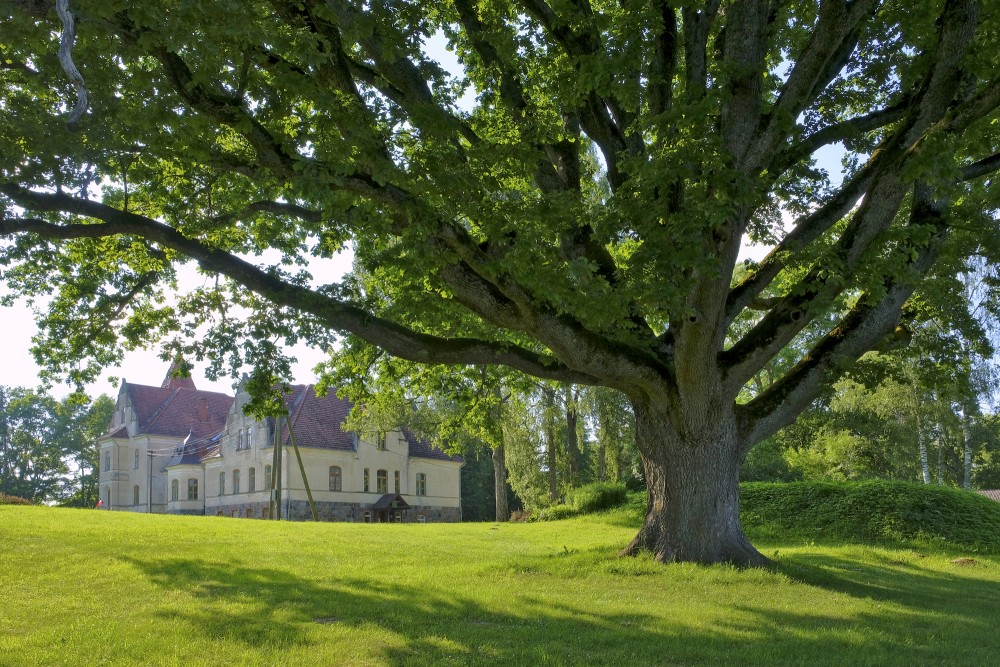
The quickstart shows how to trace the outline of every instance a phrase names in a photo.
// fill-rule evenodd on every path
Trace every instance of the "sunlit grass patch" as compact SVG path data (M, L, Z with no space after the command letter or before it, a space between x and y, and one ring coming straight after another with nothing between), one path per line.
M1000 623L1000 563L995 555L916 544L812 543L798 534L784 541L768 533L757 544L779 564L775 572L689 565L660 566L647 556L620 559L616 553L635 534L637 515L624 510L549 523L432 525L293 524L206 517L173 517L31 507L0 507L0 665L79 664L293 665L590 664L990 664L1000 647L994 628ZM951 563L965 555L975 564Z

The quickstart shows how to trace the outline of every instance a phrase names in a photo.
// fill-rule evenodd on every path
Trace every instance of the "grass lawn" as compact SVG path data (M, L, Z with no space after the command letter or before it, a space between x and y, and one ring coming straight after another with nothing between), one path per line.
M1000 557L910 545L811 544L799 539L758 538L754 543L779 563L778 572L684 565L660 566L647 559L618 559L614 553L636 532L635 516L626 510L556 522L527 524L391 525L279 523L210 517L179 517L0 505L0 665L394 665L498 664L741 665L988 665L1000 662ZM970 555L975 563L962 565L949 561Z

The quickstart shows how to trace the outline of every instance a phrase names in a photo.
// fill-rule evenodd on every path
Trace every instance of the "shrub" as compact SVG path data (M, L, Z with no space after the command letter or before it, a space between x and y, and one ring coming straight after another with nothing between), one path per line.
M538 521L551 521L564 519L573 517L580 513L574 506L566 504L555 505L545 508L538 512L537 517Z
M843 541L927 540L948 543L957 547L1000 551L1000 504L974 493L951 488L892 481L869 481L845 483L816 482L780 483L749 483L741 486L742 522L753 533L777 536L798 536Z
M587 513L605 510L624 504L627 499L627 492L624 485L611 483L594 483L576 489L571 492L569 502L579 513Z
M11 496L0 493L0 505L28 505L32 504L29 500L19 497L15 496Z

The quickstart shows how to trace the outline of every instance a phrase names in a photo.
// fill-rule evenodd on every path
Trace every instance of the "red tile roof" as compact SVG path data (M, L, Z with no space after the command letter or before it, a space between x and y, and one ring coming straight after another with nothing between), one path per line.
M155 387L126 383L125 387L138 418L138 433L183 437L189 434L198 439L213 435L224 428L227 416L234 399L226 394L192 389Z
M123 383L138 419L138 433L189 438L187 446L178 449L176 460L169 464L193 462L219 453L218 434L224 429L234 398L225 394L194 389L193 381L187 386L171 385L169 374L162 387ZM306 447L352 451L356 449L355 435L341 428L354 405L350 400L338 398L333 391L321 397L316 395L314 385L293 385L285 397L298 445ZM403 428L403 434L412 457L462 462L461 457L449 455ZM287 422L283 420L282 439L285 444L291 444ZM121 428L114 434L124 436ZM268 420L272 430L274 421Z
M294 385L286 398L296 439L300 446L352 451L356 448L353 435L343 430L342 425L346 420L353 405L350 400L337 398L336 393L332 391L321 397L316 395L313 385ZM283 441L287 444L291 444L287 423L282 430Z
M448 454L430 444L426 439L418 438L406 429L401 430L408 443L409 456L413 457L453 461L458 462L463 461L462 457Z
M294 385L286 396L293 427L299 446L354 451L356 447L354 434L343 430L342 425L346 420L353 406L351 400L338 398L335 391L331 391L322 397L317 396L313 385ZM462 461L461 457L449 455L431 445L427 440L418 438L408 430L402 429L403 434L408 444L410 457L414 457L453 461ZM286 425L282 432L283 441L287 444L291 444Z

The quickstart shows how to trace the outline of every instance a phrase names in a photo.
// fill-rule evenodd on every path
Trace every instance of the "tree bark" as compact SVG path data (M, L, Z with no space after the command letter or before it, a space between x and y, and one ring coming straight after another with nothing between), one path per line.
M566 421L566 446L570 469L570 485L574 487L579 486L581 473L581 456L577 431L578 411L576 391L573 386L566 386L566 395L565 411Z
M964 450L963 473L963 489L971 489L972 450L970 421L971 419L968 408L963 412L962 423L962 433Z
M936 440L937 450L937 485L943 485L943 477L944 463L943 459L944 455L943 450L943 441L944 435L939 433Z
M492 450L492 458L494 470L495 490L495 505L496 521L501 522L505 522L509 520L510 516L507 494L507 475L505 459L505 449L502 440Z
M923 483L928 486L931 482L931 478L929 466L927 446L927 439L924 433L924 422L920 415L921 406L918 399L916 407L916 435L919 453Z
M598 466L597 473L597 478L599 482L605 482L607 475L607 456L606 437L600 437L598 445L597 462Z
M929 466L927 444L926 439L921 432L918 431L917 435L919 446L922 476L923 483L928 486L931 482L931 476Z
M548 386L542 389L543 395L546 447L546 457L548 469L547 474L550 500L554 502L558 500L558 488L557 465L558 467L555 430L555 391Z
M739 517L739 472L742 458L736 420L733 415L712 415L714 419L689 419L688 424L701 424L700 428L679 432L665 410L633 401L636 423L636 439L642 457L648 492L647 509L642 529L621 555L634 555L647 550L660 562L730 563L740 566L768 567L773 564L752 546L743 532Z

